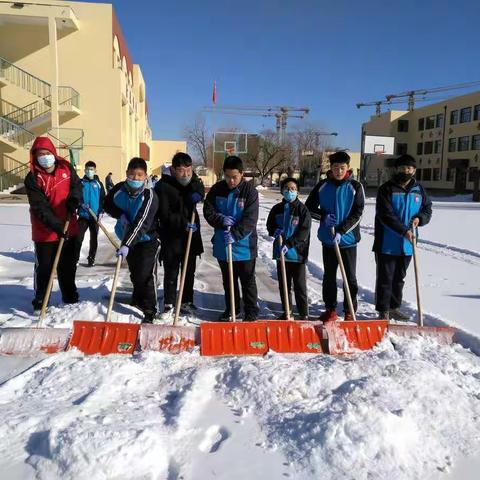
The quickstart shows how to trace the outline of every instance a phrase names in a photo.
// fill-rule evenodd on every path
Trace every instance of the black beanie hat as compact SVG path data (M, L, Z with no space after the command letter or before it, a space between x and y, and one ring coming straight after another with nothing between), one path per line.
M350 157L346 152L342 151L338 151L330 155L329 158L330 164L337 163L342 163L349 164L350 162Z
M399 157L395 159L394 165L395 167L404 166L411 166L416 168L416 162L414 158L410 155L406 154L404 154Z

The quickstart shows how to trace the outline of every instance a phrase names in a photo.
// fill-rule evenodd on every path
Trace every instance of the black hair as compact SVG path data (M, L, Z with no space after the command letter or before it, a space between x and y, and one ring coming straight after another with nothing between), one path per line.
M243 162L241 158L237 156L228 156L227 158L226 156L223 166L223 171L227 170L232 170L236 169L237 170L241 173L243 172Z
M147 166L146 162L143 158L137 157L133 157L129 162L126 170L141 169L145 171L146 174L147 170Z
M339 151L334 153L329 156L329 160L331 165L335 163L344 163L348 165L350 162L350 157L346 152L342 151Z
M407 154L404 154L395 159L394 164L395 167L404 166L411 166L415 168L416 168L416 160L411 155Z
M297 179L292 177L288 177L280 181L280 191L282 192L287 183L291 182L295 183L297 187L297 191L301 190L300 189L299 184Z
M108 175L112 175L112 172L109 172Z
M96 169L96 163L92 161L88 161L87 163L86 161L85 168L90 167L92 167Z
M183 166L187 167L192 165L192 158L186 153L182 152L178 152L173 156L172 161L172 166L175 168L182 166Z

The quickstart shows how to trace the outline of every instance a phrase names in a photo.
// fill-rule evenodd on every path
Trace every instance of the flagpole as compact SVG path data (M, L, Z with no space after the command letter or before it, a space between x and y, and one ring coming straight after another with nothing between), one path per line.
M212 96L213 109L212 122L213 135L212 148L212 159L213 173L215 177L216 181L218 181L218 177L216 176L215 161L215 138L216 110L216 80L214 80Z

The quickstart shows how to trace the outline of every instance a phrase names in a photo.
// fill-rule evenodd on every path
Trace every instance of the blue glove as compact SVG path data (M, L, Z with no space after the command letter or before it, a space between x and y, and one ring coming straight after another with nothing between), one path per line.
M235 218L230 216L223 216L222 220L223 226L227 227L231 227L235 225Z
M283 235L283 229L279 228L277 228L274 233L273 235L276 240L280 235Z
M342 235L339 233L337 233L333 239L333 241L334 243L339 244L341 240Z
M188 223L187 226L187 231L191 230L192 232L193 233L197 231L197 229L198 229L196 224L194 223Z
M336 225L336 216L333 214L327 214L324 220L323 219L323 224L327 227L332 227Z
M225 231L224 234L224 240L227 245L229 244L233 244L235 241L230 231Z
M81 203L81 205L80 205L83 210L88 211L90 207L88 203Z
M190 200L191 204L194 205L198 203L202 200L202 196L197 192L193 192L191 195Z
M286 245L283 245L281 249L281 253L285 256L288 253L289 249Z
M120 247L121 248L117 250L116 255L117 257L121 256L124 258L126 258L129 252L129 247L125 245L124 245Z
M130 223L126 215L124 214L122 214L120 218L120 222L123 227L127 226Z

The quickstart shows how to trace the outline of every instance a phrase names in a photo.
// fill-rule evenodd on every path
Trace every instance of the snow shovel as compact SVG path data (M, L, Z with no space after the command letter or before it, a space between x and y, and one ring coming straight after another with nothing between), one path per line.
M181 274L179 290L177 296L173 325L156 325L142 324L140 330L140 345L143 350L167 351L171 353L178 353L192 350L195 346L198 327L188 326L177 326L181 306L191 244L193 231L189 229L183 264ZM195 221L195 209L194 207L190 222L192 225Z
M43 328L42 324L45 317L47 308L51 293L56 272L65 240L61 236L57 249L46 290L43 301L40 315L38 323L35 327L19 328L2 328L0 339L0 353L8 355L30 355L38 352L51 353L55 353L65 350L70 336L70 329ZM70 215L68 214L63 230L64 235L68 232L70 221Z
M113 237L103 224L96 215L91 208L87 208L89 213L104 233L115 249L118 250L120 247L118 243Z
M276 321L266 320L259 320L252 322L235 322L235 307L232 247L230 243L227 250L229 267L230 306L232 322L228 323L220 322L205 322L200 326L201 338L201 355L208 356L243 355L265 355L270 349L279 353L322 353L322 348L320 338L321 331L312 322L305 322L285 320ZM284 294L287 295L285 265L283 264L282 271ZM287 298L288 317L290 316L288 302Z
M74 347L86 354L99 354L103 355L112 354L133 354L136 347L139 330L139 324L135 324L115 322L110 321L118 281L123 257L118 255L109 303L105 322L97 321L85 321L75 320L73 323L73 333L69 345L69 349Z
M335 321L327 322L323 325L327 333L329 353L335 355L339 354L352 353L356 350L368 350L383 339L388 324L388 320L367 320L357 321L354 309L345 269L343 261L338 243L334 242L334 247L342 278L344 290L350 312L354 321ZM335 237L335 231L332 226L331 233Z
M417 325L415 326L394 324L389 324L388 329L389 331L401 336L410 337L420 335L427 338L435 339L438 343L447 345L453 343L453 337L456 332L456 329L452 327L438 327L424 326L420 291L419 268L416 230L412 228L413 239L412 243L413 251L414 268L416 292L417 304Z

